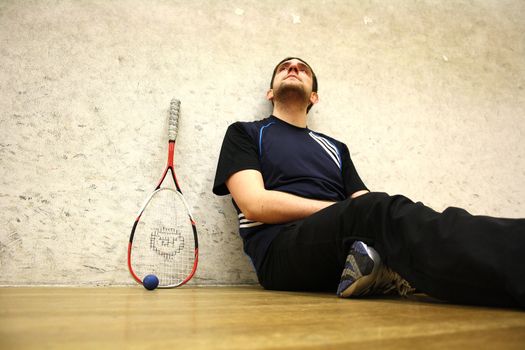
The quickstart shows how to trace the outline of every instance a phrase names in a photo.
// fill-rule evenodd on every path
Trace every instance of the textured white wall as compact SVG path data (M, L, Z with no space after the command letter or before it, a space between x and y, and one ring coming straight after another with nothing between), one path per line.
M440 210L450 205L464 207L473 213L512 217L525 217L525 150L523 146L525 107L525 2L520 0L438 1L277 1L49 1L0 1L0 223L0 285L68 284L75 285L132 284L125 265L127 239L135 215L146 194L151 190L165 164L165 135L168 104L173 95L182 100L182 118L176 157L178 178L198 220L201 248L201 264L193 284L252 283L256 281L248 260L242 253L234 213L228 198L217 198L210 193L223 132L231 122L266 117L271 108L264 98L273 66L283 57L296 54L310 62L319 77L321 101L311 112L310 127L347 142L358 170L370 189L404 194Z

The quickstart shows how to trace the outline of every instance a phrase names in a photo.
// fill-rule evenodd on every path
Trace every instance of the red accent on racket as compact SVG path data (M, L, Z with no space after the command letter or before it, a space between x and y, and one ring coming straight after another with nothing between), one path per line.
M139 212L132 228L129 240L127 258L128 268L133 278L140 284L146 275L155 274L159 280L159 288L171 288L180 286L188 282L194 276L198 263L198 240L195 222L176 179L173 163L175 145L178 129L178 121L180 113L180 101L173 99L170 105L168 137L168 161L162 176L155 189L148 197ZM163 185L169 170L175 185L175 189Z

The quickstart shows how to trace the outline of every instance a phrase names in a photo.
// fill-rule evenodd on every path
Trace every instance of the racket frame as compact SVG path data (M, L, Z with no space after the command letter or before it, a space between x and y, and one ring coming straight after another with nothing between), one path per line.
M128 270L137 283L142 285L143 283L142 279L134 272L131 261L131 256L133 240L136 228L145 209L155 194L162 190L169 189L177 192L181 197L186 208L192 227L194 241L195 245L194 254L194 260L193 267L190 273L184 280L179 283L170 285L160 285L156 288L173 288L181 286L187 283L195 274L198 264L198 239L195 221L178 183L174 169L174 161L175 142L177 134L178 112L180 103L176 100L172 100L171 104L170 113L169 139L168 148L168 157L167 164L162 176L154 190L145 202L139 211L132 228L128 245L127 260ZM170 172L176 188L175 190L169 187L161 187L166 178L168 171ZM174 108L176 109L174 114Z

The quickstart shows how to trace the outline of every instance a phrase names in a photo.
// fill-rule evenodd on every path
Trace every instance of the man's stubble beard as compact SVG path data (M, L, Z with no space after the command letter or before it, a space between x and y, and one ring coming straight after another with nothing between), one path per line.
M305 103L309 103L309 95L302 86L293 84L281 84L274 92L274 100L284 105L288 105L290 103L298 103L296 102Z

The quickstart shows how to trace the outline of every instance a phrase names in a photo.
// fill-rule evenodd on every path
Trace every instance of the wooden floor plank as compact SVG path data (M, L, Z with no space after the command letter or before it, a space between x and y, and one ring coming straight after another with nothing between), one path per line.
M408 299L394 298L380 298L355 300L341 299L329 294L270 292L256 287L185 287L174 290L158 290L149 292L139 287L107 288L0 288L0 349L72 348L77 349L112 348L243 349L274 349L347 348L355 346L382 349L405 349L409 347L431 349L461 349L472 348L525 349L525 312L519 310L464 306L441 303L424 296L413 296Z

